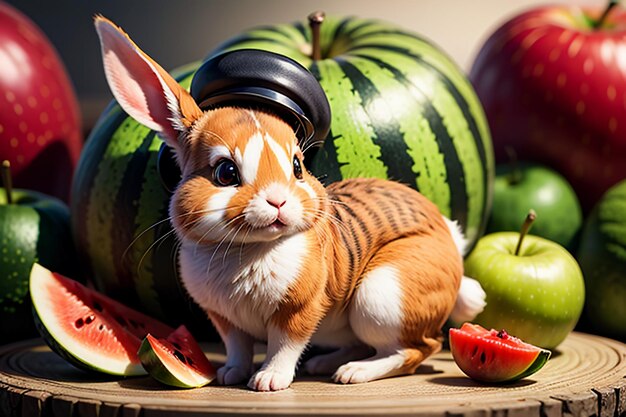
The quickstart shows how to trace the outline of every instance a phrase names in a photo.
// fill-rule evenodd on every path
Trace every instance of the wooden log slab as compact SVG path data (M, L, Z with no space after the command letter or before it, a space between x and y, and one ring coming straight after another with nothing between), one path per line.
M367 415L473 417L516 417L623 416L626 411L626 345L613 340L581 333L573 333L562 344L542 370L528 378L509 385L484 385L467 378L457 367L447 350L428 359L413 375L356 385L339 385L332 383L329 377L298 376L290 389L273 393L252 392L243 386L231 387L210 386L189 390L167 388L149 377L115 378L87 373L74 368L46 347L40 339L0 347L0 416L39 417L145 417L233 415ZM225 360L217 345L205 345L205 352L215 364Z

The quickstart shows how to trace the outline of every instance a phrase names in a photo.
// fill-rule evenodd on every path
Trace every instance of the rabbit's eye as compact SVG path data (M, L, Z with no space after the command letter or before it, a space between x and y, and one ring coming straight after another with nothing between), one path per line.
M303 172L302 168L301 163L297 156L294 156L293 163L293 168L294 176L299 180L303 179Z
M224 159L215 166L213 173L213 182L217 185L222 187L231 186L237 186L241 184L238 170L236 165L232 160Z

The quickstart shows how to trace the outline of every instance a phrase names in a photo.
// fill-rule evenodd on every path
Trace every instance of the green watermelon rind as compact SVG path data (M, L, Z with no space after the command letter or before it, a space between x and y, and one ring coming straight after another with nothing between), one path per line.
M513 379L509 380L509 382L514 382L529 376L535 373L541 369L547 362L551 355L551 351L544 349L542 349L537 357L529 367L524 371Z
M53 315L45 311L45 283L41 282L39 275L50 272L35 262L32 270L29 284L31 297L34 322L38 331L50 349L76 367L88 372L95 372L119 376L138 376L148 374L139 361L135 363L124 361L115 361L97 351L88 352L88 347L80 347L78 341L73 346L71 342L72 338L55 325L52 319Z
M195 373L199 378L195 381L188 380L182 375L176 374L174 370L168 367L160 358L155 351L155 348L152 343L159 343L157 339L152 337L151 335L147 335L142 342L139 350L138 355L144 368L151 377L164 384L170 386L182 388L196 388L204 386L210 383L214 379L211 377L207 377L191 369L189 371Z

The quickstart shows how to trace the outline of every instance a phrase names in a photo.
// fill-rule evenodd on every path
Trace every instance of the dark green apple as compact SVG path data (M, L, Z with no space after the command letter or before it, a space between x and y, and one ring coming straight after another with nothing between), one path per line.
M575 240L583 222L581 206L573 189L563 176L553 170L540 165L532 164L507 164L497 166L494 187L494 197L491 215L487 228L487 233L502 231L519 231L520 219L524 218L531 208L537 213L537 219L533 227L533 234L555 242L565 247L571 251L575 245Z
M623 180L605 193L590 214L585 223L577 256L584 274L587 296L584 317L593 331L626 341L626 180Z
M70 231L69 208L60 200L34 191L15 189L0 188L0 344L38 335L33 324L28 288L29 276L34 262L38 262L50 269L69 275L74 275L76 259Z
M527 235L524 230L521 234L517 232L498 232L482 237L465 262L465 274L478 280L487 294L485 309L474 321L486 328L505 329L511 334L529 343L548 349L553 349L559 345L574 328L581 314L584 305L585 291L582 273L578 264L571 254L559 244L537 236Z

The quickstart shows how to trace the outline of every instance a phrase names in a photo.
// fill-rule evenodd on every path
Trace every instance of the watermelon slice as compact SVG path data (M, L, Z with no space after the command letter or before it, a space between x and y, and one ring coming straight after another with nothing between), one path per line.
M75 281L47 269L35 263L31 271L29 283L35 321L41 335L52 349L77 367L86 370L93 370L114 375L132 376L146 374L137 354L143 338L149 333L164 337L173 332L174 329L148 316L138 312Z
M451 328L449 332L450 347L454 360L461 370L471 378L478 381L491 383L500 382L512 382L533 374L543 367L551 355L550 351L534 346L508 334L505 330L497 331L493 329L488 330L476 324L466 323L459 329Z
M158 338L148 334L142 343L139 352L139 357L144 367L153 378L167 385L185 388L199 387L209 384L215 377L215 371L200 347L183 324L175 332L169 335L166 339Z

